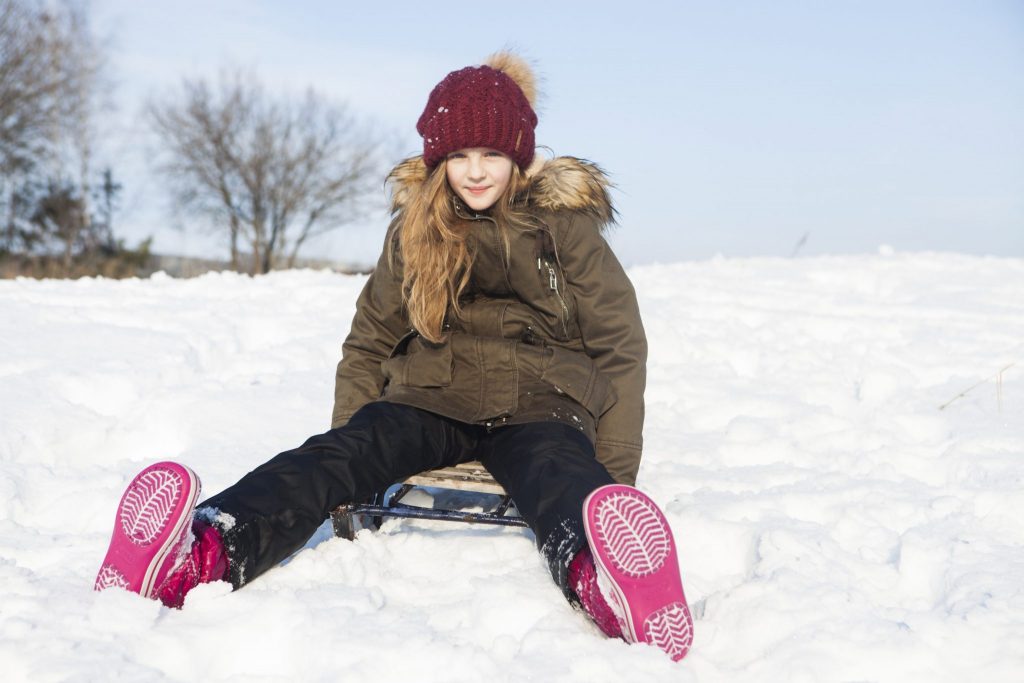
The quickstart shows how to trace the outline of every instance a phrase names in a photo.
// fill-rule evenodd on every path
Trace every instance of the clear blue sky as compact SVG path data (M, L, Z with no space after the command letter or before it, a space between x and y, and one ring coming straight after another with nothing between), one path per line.
M168 91L185 76L215 76L226 63L250 67L273 89L297 92L310 85L398 134L408 155L419 150L414 125L432 86L450 70L479 62L494 50L511 45L534 63L543 81L537 140L557 152L594 159L612 174L622 221L611 242L627 264L750 255L789 256L805 234L801 254L874 252L883 244L905 251L940 250L1024 257L1024 4L1021 0L766 2L490 2L459 5L434 2L305 2L92 0L94 29L111 38L110 65L120 109L113 156L127 169L122 230L132 239L153 232L160 251L197 253L221 248L210 236L171 228L193 222L168 210L160 179L150 176L143 162L153 149L138 112L144 96ZM387 218L383 216L316 244L309 254L367 263L376 257Z

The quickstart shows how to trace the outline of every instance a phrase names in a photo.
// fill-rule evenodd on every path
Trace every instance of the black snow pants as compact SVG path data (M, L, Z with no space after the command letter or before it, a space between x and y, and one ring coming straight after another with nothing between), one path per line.
M555 581L571 602L576 596L567 585L567 565L585 542L581 507L586 496L597 487L615 482L596 458L593 445L582 433L561 422L540 422L489 428L455 421L411 406L381 401L363 406L344 426L310 438L299 448L281 453L248 474L231 487L201 503L196 515L214 521L223 537L229 560L229 579L236 589L280 563L301 547L339 504L363 500L397 481L426 470L478 459L509 494L532 530Z

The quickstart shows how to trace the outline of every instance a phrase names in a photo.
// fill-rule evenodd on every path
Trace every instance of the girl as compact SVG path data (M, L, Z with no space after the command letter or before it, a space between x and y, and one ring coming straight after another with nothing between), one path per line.
M683 592L674 542L664 515L648 497L632 487L640 464L647 345L633 288L601 234L614 217L606 177L595 165L570 157L534 161L535 83L529 67L515 55L499 52L484 65L453 71L434 88L416 127L423 139L423 154L403 162L390 173L394 215L378 265L363 289L337 371L332 429L258 467L233 486L198 505L200 481L187 466L164 462L148 467L130 483L120 503L111 544L96 581L97 590L117 585L177 608L196 584L225 579L238 589L297 551L338 504L364 499L392 483L426 470L478 459L506 489L529 524L558 587L608 635L656 645L678 661L692 641L692 622Z

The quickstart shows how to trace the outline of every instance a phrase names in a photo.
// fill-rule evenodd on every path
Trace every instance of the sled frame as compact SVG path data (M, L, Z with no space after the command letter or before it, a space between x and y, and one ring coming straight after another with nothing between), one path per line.
M378 529L387 517L422 519L521 527L529 526L519 514L508 515L509 511L514 511L514 502L504 489L477 460L453 466L424 472L399 482L398 488L391 487L375 494L367 501L340 505L331 512L332 525L336 536L354 541L357 528ZM427 508L407 504L401 501L408 493L417 488L435 488L489 494L498 497L498 502L489 512L469 512L457 509Z

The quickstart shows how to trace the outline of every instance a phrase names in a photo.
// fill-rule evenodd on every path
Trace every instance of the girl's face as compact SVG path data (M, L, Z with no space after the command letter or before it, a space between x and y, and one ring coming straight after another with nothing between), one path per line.
M512 175L513 161L503 153L489 148L476 147L463 149L450 153L446 159L447 182L469 208L481 212L491 207L502 195L508 186Z

